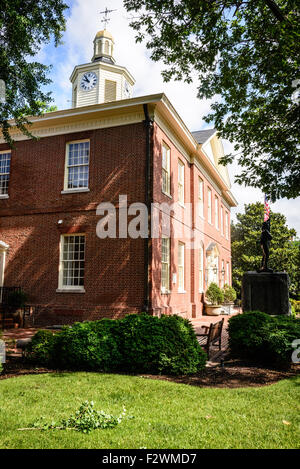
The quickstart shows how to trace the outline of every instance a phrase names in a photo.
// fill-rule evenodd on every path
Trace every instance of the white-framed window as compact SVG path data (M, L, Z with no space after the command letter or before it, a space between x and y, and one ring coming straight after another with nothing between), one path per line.
M199 291L201 294L204 290L204 247L202 243L199 250Z
M185 247L184 243L180 242L178 244L178 291L180 292L184 292L185 282L184 276L185 266Z
M227 262L226 265L226 282L229 286L230 284L230 269L229 262Z
M216 229L219 229L219 200L217 196L215 196L215 225Z
M163 143L162 146L162 190L165 194L170 195L170 149L167 145Z
M10 172L11 152L6 150L0 152L0 196L6 196L8 195L8 191L10 176Z
M179 159L178 162L178 200L180 204L184 205L184 182L185 170L185 166L183 162Z
M221 206L220 213L220 219L221 231L221 235L224 236L224 227L223 206Z
M211 223L212 223L212 192L210 188L209 187L207 191L208 199L208 204L207 208L208 212L208 222Z
M162 238L161 259L162 257L161 279L161 289L162 293L168 293L170 288L170 238L164 237Z
M198 182L198 198L199 212L199 216L204 217L204 184L203 179L199 177Z
M88 189L89 183L89 167L90 145L90 140L83 140L79 141L68 142L66 146L66 157L65 178L64 191L72 191Z
M84 290L85 253L85 234L64 234L61 235L60 250L59 282L59 289L72 290Z
M229 217L228 212L225 212L225 233L226 239L229 239Z

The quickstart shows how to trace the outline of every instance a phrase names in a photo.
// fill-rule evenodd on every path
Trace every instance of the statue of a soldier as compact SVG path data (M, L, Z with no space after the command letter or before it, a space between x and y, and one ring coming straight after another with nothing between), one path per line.
M270 241L272 240L272 236L270 232L270 210L268 201L266 197L265 197L264 220L264 221L262 225L262 230L260 240L260 244L262 251L262 261L261 266L258 271L259 272L273 272L273 270L269 268L268 269L268 265L270 246Z

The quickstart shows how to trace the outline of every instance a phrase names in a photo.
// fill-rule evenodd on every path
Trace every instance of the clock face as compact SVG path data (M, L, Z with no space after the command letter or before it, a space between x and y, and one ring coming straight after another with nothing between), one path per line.
M130 89L127 81L125 79L124 88L124 94L128 97L130 97Z
M95 73L93 72L88 72L83 74L80 84L80 88L85 91L89 91L93 89L95 86L97 82L97 77Z

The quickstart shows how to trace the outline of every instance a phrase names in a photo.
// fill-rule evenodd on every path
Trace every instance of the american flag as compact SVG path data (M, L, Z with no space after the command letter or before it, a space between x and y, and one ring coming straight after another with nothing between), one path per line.
M269 220L270 214L270 208L269 201L267 195L265 195L264 204L264 222Z

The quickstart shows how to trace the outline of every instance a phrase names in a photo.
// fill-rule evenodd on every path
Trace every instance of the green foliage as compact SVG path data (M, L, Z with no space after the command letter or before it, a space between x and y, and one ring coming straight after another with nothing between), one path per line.
M72 327L67 327L60 333L55 350L54 362L59 366L64 368L105 371L113 371L117 369L122 361L122 349L120 345L120 322L106 319L100 321L75 323Z
M39 420L33 423L27 430L31 430L33 428L41 430L58 429L64 430L67 429L72 429L87 434L96 429L104 429L113 428L120 424L126 413L125 407L123 407L123 412L118 416L114 416L110 414L106 414L103 410L97 412L94 408L94 402L85 401L80 406L78 410L67 419L63 419L60 423L53 421L50 423L42 423L42 419Z
M0 103L0 127L7 142L12 145L13 141L10 134L11 126L7 120L13 118L17 126L26 136L33 137L28 130L29 121L25 116L42 114L45 110L45 105L51 101L50 94L42 91L42 87L51 82L47 77L49 67L30 59L37 54L43 44L47 43L54 37L55 45L58 45L65 27L64 10L69 7L61 0L13 0L2 0L0 11L0 29L2 33L0 39L0 77L6 84L6 103Z
M241 294L241 283L244 272L255 270L260 266L262 257L262 251L260 245L261 228L264 214L264 208L263 204L258 202L254 204L245 204L244 213L237 213L237 222L231 225L232 276L233 285L238 293L239 298ZM271 212L271 233L273 238L271 242L269 265L274 271L285 271L289 274L290 280L290 294L295 295L298 289L300 265L300 246L292 241L293 237L296 236L296 231L287 227L285 216L279 213Z
M24 291L20 290L16 290L9 293L7 300L7 304L17 309L22 307L25 306L25 305L28 300L28 296Z
M55 349L58 338L58 334L54 334L52 331L46 330L39 330L32 338L31 342L28 346L26 350L26 355L29 360L34 362L40 365L47 366L52 366L55 361Z
M224 301L224 296L223 292L220 288L216 283L212 282L209 286L205 293L206 298L213 304L211 305L218 305L223 303Z
M235 301L237 295L235 289L227 284L225 284L223 288L223 290L224 302L226 303Z
M300 48L299 44L299 4L293 0L276 0L283 21L275 16L268 2L264 0L252 0L244 1L234 0L206 1L184 0L177 2L173 0L124 0L124 5L128 12L136 12L130 26L137 31L137 41L146 40L146 45L154 61L163 61L166 67L162 77L168 82L171 78L191 82L195 73L199 79L198 98L214 99L210 113L205 120L214 124L221 136L235 143L235 155L227 155L222 161L225 165L236 157L242 170L236 178L237 182L260 188L274 199L282 197L294 198L300 194L300 156L299 152L300 116L300 106L293 97L296 90L295 82L299 77Z
M123 359L123 366L125 370L136 372L165 373L170 374L188 374L195 373L204 368L206 360L206 355L201 348L197 340L191 323L187 320L175 315L170 316L162 314L161 318L150 316L146 314L139 315L127 315L120 323L121 328Z
M142 314L140 315L129 315L121 320L114 320L104 319L100 321L77 323L70 327L65 328L53 338L48 334L44 335L40 332L36 334L28 354L30 359L43 364L51 364L64 369L78 369L104 371L120 371L183 374L194 373L204 368L206 360L206 355L198 343L191 323L187 320L177 316L163 316L159 318Z
M299 314L300 312L300 301L294 299L290 299L290 302L291 304L294 308L296 314Z
M300 320L284 316L278 316L272 317L264 313L257 311L244 313L230 318L228 327L230 352L234 356L240 357L248 359L253 359L275 365L284 366L288 367L291 363L291 358L293 350L292 346L292 342L300 337Z

